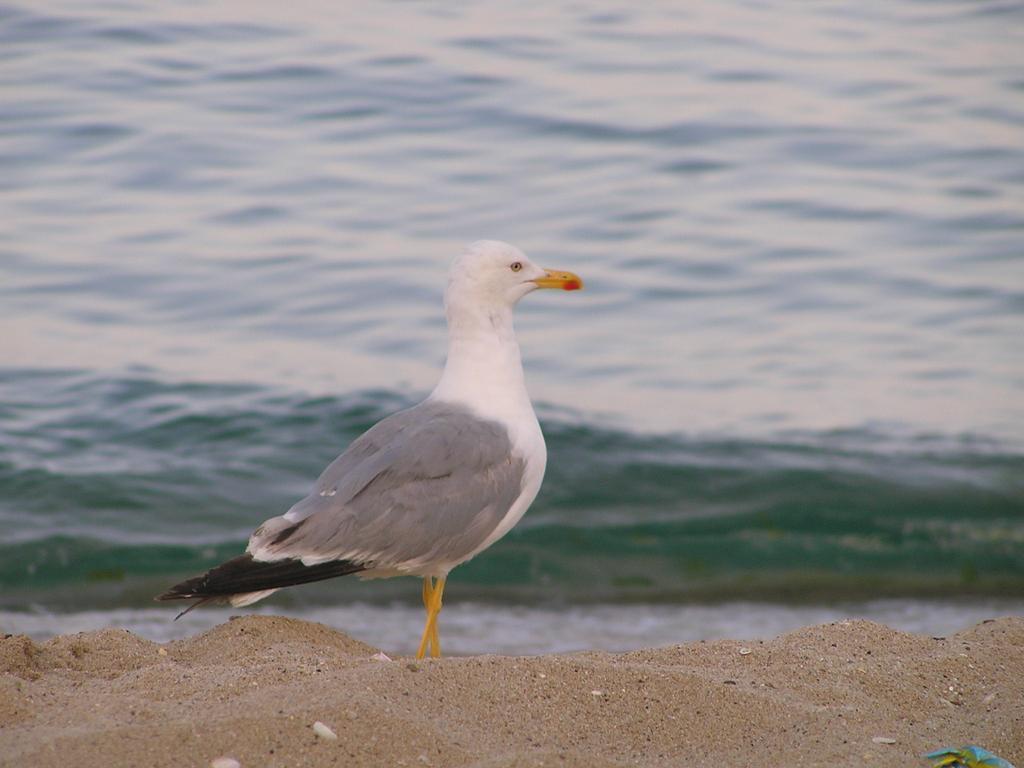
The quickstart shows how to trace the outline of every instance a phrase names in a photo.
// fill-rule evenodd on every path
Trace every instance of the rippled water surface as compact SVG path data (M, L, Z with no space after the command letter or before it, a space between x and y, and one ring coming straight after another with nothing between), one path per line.
M1024 437L1021 243L1024 236L1024 12L1013 3L763 4L759 3L545 4L530 8L454 7L450 4L190 3L52 3L7 5L1 18L4 220L2 307L9 330L4 357L14 366L147 367L178 377L278 383L304 390L342 392L364 387L429 389L444 348L439 300L447 261L466 241L486 237L515 241L542 263L575 268L589 280L583 296L532 296L519 318L533 391L541 399L668 430L856 426L880 420L922 429Z
M1007 2L771 3L545 3L528 7L439 3L55 2L0 5L0 523L0 578L8 606L75 604L72 585L86 582L97 606L138 605L152 585L236 551L252 526L290 502L361 427L430 389L445 351L440 299L448 261L465 242L484 237L514 241L542 264L577 270L588 283L584 293L528 296L517 315L527 374L552 447L548 484L521 530L465 570L474 595L581 598L667 600L822 588L824 594L901 594L1018 591L1024 578L1024 9Z

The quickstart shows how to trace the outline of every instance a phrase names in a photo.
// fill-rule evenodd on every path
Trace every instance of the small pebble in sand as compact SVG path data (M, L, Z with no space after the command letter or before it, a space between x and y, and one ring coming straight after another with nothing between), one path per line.
M739 654L742 655L748 655L752 653L752 649L747 647L741 647L739 650Z
M240 762L234 758L226 756L213 759L210 764L211 768L241 768Z
M896 744L896 739L891 738L887 737L877 736L872 738L872 742L876 744Z
M314 732L317 736L326 740L337 740L337 734L329 727L320 721L315 721L312 727Z
M591 695L598 697L603 695L603 691L594 689L596 690L591 690Z
M377 652L379 653L374 654L371 658L376 661L389 662L393 660L388 656L382 652Z

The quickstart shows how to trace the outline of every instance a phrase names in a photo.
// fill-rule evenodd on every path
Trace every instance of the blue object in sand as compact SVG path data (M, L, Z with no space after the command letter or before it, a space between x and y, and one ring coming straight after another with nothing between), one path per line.
M970 745L955 749L942 749L926 754L925 758L933 761L933 768L1014 768L1014 766L1006 760L997 756L985 749L977 746Z

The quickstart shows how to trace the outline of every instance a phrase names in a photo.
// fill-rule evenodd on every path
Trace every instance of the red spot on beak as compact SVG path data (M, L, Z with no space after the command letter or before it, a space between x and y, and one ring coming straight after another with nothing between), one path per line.
M581 286L578 281L572 280L567 280L563 286L563 290L570 291L575 290L579 290Z

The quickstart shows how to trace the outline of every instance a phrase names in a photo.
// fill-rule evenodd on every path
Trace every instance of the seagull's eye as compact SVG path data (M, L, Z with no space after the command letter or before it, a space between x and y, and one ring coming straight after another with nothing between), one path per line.
M520 272L522 268L522 263L517 261L518 262L514 262L510 265L510 269L514 272Z

